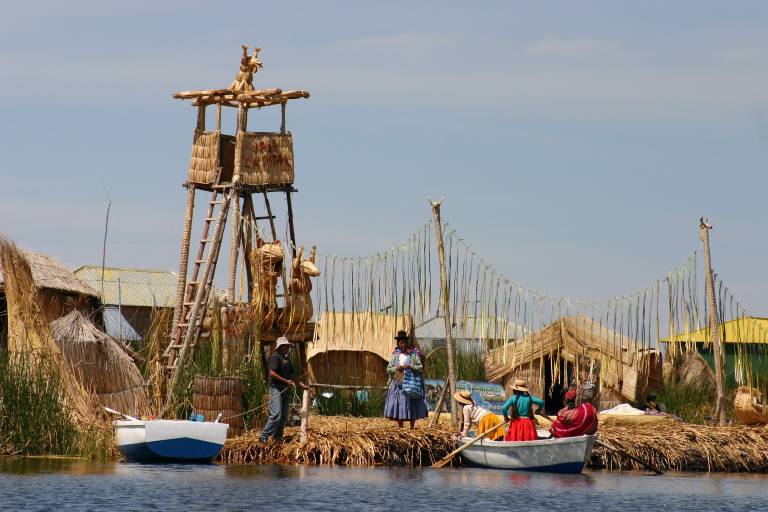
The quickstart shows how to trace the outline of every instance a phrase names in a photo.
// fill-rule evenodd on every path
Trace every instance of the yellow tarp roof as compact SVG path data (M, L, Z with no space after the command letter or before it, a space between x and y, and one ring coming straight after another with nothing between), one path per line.
M768 344L768 318L754 317L747 316L725 322L719 326L720 338L726 343L764 343ZM674 336L660 340L663 343L688 343L711 342L711 332L709 327L685 333L679 333Z

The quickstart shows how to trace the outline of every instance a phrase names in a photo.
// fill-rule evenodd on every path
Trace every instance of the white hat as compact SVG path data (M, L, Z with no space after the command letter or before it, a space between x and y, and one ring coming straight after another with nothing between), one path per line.
M277 338L276 345L276 349L284 345L291 345L291 342L284 336Z

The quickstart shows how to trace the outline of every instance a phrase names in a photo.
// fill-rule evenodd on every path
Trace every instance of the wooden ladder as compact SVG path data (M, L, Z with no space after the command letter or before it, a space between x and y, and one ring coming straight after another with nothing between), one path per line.
M218 185L213 188L193 269L189 280L186 284L181 314L164 353L166 360L166 370L170 375L167 386L166 408L170 405L170 401L185 361L193 354L202 326L213 286L213 281L231 200L237 193L235 188L227 185ZM215 225L212 236L210 227L215 221Z

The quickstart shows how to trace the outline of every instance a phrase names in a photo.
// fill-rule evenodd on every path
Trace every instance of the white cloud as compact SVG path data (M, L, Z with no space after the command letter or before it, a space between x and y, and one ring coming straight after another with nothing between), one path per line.
M612 49L612 45L605 41L594 39L563 39L550 37L540 40L529 46L525 50L526 54L541 56L568 57L586 57L604 54Z

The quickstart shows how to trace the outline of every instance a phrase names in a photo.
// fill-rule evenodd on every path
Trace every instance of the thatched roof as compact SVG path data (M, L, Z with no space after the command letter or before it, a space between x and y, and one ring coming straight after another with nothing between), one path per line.
M80 312L76 310L52 322L51 329L54 339L83 387L96 395L101 405L110 407L129 414L143 415L150 413L144 381L139 370L132 359L120 343L100 330Z
M50 257L46 255L24 250L23 253L31 268L34 282L38 289L46 289L97 297L99 293L80 280L69 270ZM0 261L0 288L4 283L4 276L2 270L2 261Z
M485 360L487 379L491 381L503 380L526 368L533 366L547 356L555 356L575 365L577 375L583 356L599 364L601 388L617 392L630 401L640 400L649 385L658 388L661 384L661 358L657 350L638 347L631 339L604 326L588 317L574 316L563 318L517 342L490 351Z
M486 372L489 380L497 380L521 367L545 356L559 351L562 357L572 362L580 355L588 352L601 354L617 361L629 362L628 347L633 346L630 339L600 324L589 317L579 316L563 318L538 331L504 347L497 348L490 351L486 358Z
M317 325L317 342L308 346L307 355L308 359L326 351L367 351L377 355L388 362L396 343L393 339L398 330L412 330L412 321L411 316L391 315L369 312L345 313L338 312L334 313L327 312L322 315Z

